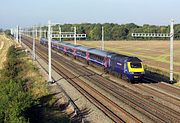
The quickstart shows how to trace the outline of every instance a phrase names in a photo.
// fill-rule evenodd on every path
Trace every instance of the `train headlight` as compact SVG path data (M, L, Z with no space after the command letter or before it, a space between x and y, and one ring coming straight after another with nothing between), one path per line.
M134 74L134 72L130 72L130 74Z

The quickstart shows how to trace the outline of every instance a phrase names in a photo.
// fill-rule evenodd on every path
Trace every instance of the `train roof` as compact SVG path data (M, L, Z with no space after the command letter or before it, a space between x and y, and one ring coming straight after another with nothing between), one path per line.
M90 49L94 49L92 48L91 48L79 45L79 46L75 48L78 50L80 50L86 52Z
M127 62L141 62L143 61L139 59L139 58L131 56L129 56Z
M59 42L60 41L52 40L52 43L58 44Z
M99 50L94 48L90 49L88 49L88 52L94 54L99 55L105 57L106 57L111 54L111 52Z
M70 43L60 42L59 42L61 45L66 46L72 48L76 48L80 46L81 45L75 45Z
M71 48L76 48L77 50L86 51L84 52L88 51L89 53L105 57L114 58L118 57L122 59L126 59L128 63L129 62L141 62L143 61L138 58L133 56L128 56L120 54L119 54L112 52L107 51L99 50L95 48L91 48L80 45L75 45L70 43L60 42L56 40L52 40L53 43L58 43L64 46L67 46ZM45 38L41 38L41 40L46 41L47 41L49 40Z
M41 38L42 41L44 41L48 42L48 39L46 38ZM60 42L56 40L52 40L53 43L58 43Z
M45 38L41 38L41 40L46 41L48 40Z
M113 53L111 57L114 58L120 57L118 58L123 59L127 61L128 62L142 62L139 58L132 56L128 56L120 54L114 53L114 55Z
M116 53L114 53L114 57L119 57L124 58L128 58L129 56L124 55Z

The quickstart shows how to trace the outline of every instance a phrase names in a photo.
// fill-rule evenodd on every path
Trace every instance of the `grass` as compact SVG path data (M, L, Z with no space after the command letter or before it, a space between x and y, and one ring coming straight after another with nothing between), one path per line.
M26 79L28 81L28 85L31 90L31 91L33 94L34 98L38 98L48 94L48 88L47 83L45 79L40 73L38 69L34 64L30 57L29 57L25 55L23 58L23 60L27 63L24 66L24 68L21 74L22 78Z
M175 85L180 87L180 81L176 83L175 84Z

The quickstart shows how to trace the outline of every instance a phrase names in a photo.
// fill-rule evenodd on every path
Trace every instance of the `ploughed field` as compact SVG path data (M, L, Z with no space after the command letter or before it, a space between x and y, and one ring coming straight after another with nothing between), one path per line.
M126 55L135 56L136 56L143 60L144 64L146 64L149 66L160 69L164 71L169 71L169 41L105 41L105 50L111 51ZM180 75L180 41L174 41L174 72ZM101 44L101 41L77 41L77 44L84 45L90 47L100 48ZM73 43L72 41L71 43Z

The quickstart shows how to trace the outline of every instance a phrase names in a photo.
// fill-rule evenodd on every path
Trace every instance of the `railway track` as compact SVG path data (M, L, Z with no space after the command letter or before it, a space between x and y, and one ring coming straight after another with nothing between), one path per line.
M84 82L82 80L78 79L78 77L74 75L69 71L62 66L56 61L52 59L52 65L53 69L65 79L73 86L83 95L91 102L97 107L101 110L109 117L114 121L119 123L122 122L131 122L138 123L142 122L140 121L132 115L127 112L116 104L103 95L98 92L98 91L94 89L90 86ZM38 51L37 53L41 58L47 62L47 55L43 54L42 53ZM27 44L32 50L32 46L26 42L26 46ZM60 68L62 69L59 69Z
M177 96L175 97L179 97L180 100L180 88L176 87L173 87L162 82L161 82L157 84L153 84L151 85L157 88L157 89L160 88L166 92L171 93L171 94Z
M172 92L170 93L180 95L180 88L178 87L176 87L167 83L161 82L158 81L148 77L144 77L144 80L143 81L154 83L153 82L155 83L153 85L157 87L160 87L161 89L168 90L168 92Z
M71 70L77 74L76 77L77 78L82 77L87 80L107 91L113 95L115 97L121 101L132 107L140 112L144 114L153 121L156 122L174 122L179 121L179 112L177 112L156 102L150 98L146 98L140 94L134 93L136 92L129 89L123 87L125 86L121 86L114 82L106 79L101 76L94 73L94 72L87 69L83 67L77 66L76 64L69 62L65 62L65 59L56 54L54 54L52 55L55 60L56 57L57 61L61 60L62 62L64 59L63 65L67 67L68 66L69 66ZM39 48L42 46L39 46L38 49L44 50L45 53L48 50L44 48ZM45 56L45 54L41 55L44 56ZM55 68L58 69L58 68L59 67Z
M145 77L143 81L148 82L149 82L150 86L148 86L149 88L152 88L158 90L156 91L161 90L161 93L167 93L165 94L174 98L178 98L179 101L180 99L180 88L178 87L176 87L172 85L162 82L157 82L159 81L146 77ZM147 85L143 85L146 86L147 87L147 86Z

